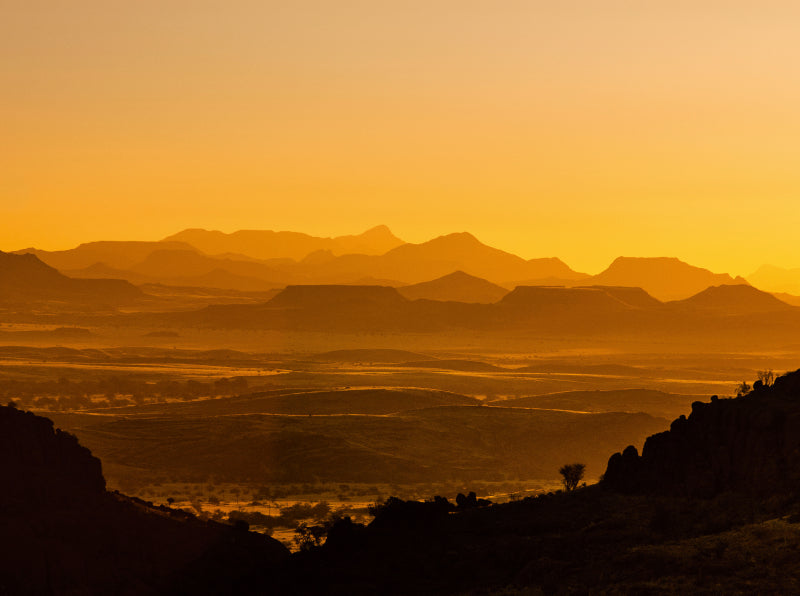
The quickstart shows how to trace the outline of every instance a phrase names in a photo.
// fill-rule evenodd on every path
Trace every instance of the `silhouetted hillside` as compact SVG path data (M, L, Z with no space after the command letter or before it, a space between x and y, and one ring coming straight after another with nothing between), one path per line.
M316 251L328 251L336 255L353 253L379 255L404 243L392 234L388 227L381 224L359 235L342 236L331 238L321 238L295 232L278 232L266 230L242 230L228 234L218 231L209 231L201 229L188 229L165 238L163 242L174 241L185 242L209 254L238 253L261 259L286 258L300 260Z
M663 302L655 298L640 287L610 286L602 286L597 285L593 286L577 286L579 288L599 289L611 296L630 306L641 309L656 309L662 306Z
M75 436L54 428L52 421L11 407L0 407L0 464L4 486L0 499L28 501L40 504L62 501L75 501L98 498L105 491L105 481L102 475L100 461L91 455L88 449L79 445Z
M747 281L753 285L763 290L770 292L779 292L793 294L800 294L800 268L783 268L772 265L762 265L758 270L751 274L746 276Z
M294 275L276 269L264 263L246 260L212 257L188 250L159 250L151 252L144 260L130 267L131 274L136 277L144 276L153 282L170 285L199 286L225 288L247 291L256 291L282 287L294 279Z
M671 430L649 437L640 458L633 447L611 457L602 484L493 506L458 507L439 496L423 503L390 498L375 509L375 520L366 527L344 520L329 529L327 544L290 558L286 576L299 594L460 594L775 594L794 593L800 566L794 553L800 546L800 508L795 494L800 473L800 371L779 378L771 388L759 387L746 397L694 404L691 416L674 421Z
M384 279L392 279L407 283L418 283L437 278L459 271L499 284L516 279L540 278L549 276L554 268L554 261L549 259L527 261L515 255L487 246L468 233L464 232L442 236L420 244L404 244L380 256L358 255L344 255L305 269L304 273L315 279L324 280L328 283L336 281L340 283L366 276ZM572 270L556 260L560 265L555 268L566 275Z
M13 254L0 251L0 299L16 301L29 300L76 300L88 302L106 302L111 303L135 300L144 296L140 290L126 281L110 279L72 279L60 273L52 267L45 264L33 254Z
M694 402L688 418L683 416L673 421L669 430L648 438L640 456L634 446L612 456L605 475L605 485L624 492L657 492L683 495L712 496L728 489L756 493L771 493L795 489L800 476L800 371L779 377L771 388L756 382L754 390L745 396L733 399L718 399L714 395L710 403Z
M683 300L671 302L670 307L677 308L707 311L723 315L737 315L773 312L793 312L796 308L770 294L747 285L722 285L710 287L695 295Z
M642 288L647 292L660 300L669 300L682 299L697 293L711 286L725 284L747 283L742 277L733 278L727 274L715 274L705 269L692 266L675 258L664 257L652 258L619 257L604 271L591 278L594 283L606 286L629 286Z
M82 244L72 249L56 251L47 251L31 248L15 251L15 255L27 253L34 254L47 264L61 271L82 269L100 263L116 269L126 269L143 260L153 251L170 249L175 250L196 250L191 246L183 242L171 242L167 243L142 241L96 241Z
M139 274L127 269L121 269L115 268L100 262L98 262L87 267L76 269L63 269L59 271L65 275L74 278L107 279L124 279L136 285L155 282L156 280L149 275Z
M691 404L695 397L686 395L678 395L650 389L623 389L617 390L565 391L490 402L489 405L498 405L504 407L522 407L594 412L645 412L658 417L673 419L690 411Z
M405 303L405 299L401 296L395 288L380 286L329 285L290 285L268 302L268 307L277 308L297 309L304 308L308 309L321 308L342 307L350 309L372 309L391 308Z
M495 303L508 293L507 289L483 279L467 274L462 271L456 271L443 277L430 281L398 288L400 294L410 300L424 299L442 301L454 301L468 303Z
M221 524L201 521L181 511L153 507L134 499L106 492L99 461L70 434L54 429L51 421L11 407L0 407L0 478L4 479L0 497L0 592L8 595L61 594L270 593L270 573L288 554L283 546L270 538Z
M591 317L601 317L618 314L632 309L632 307L601 287L585 287L575 288L532 286L519 286L507 295L498 303L502 308L533 317L549 317L561 315L568 313Z
M386 363L400 363L412 360L430 360L435 359L431 356L427 356L417 353L404 350L390 349L351 349L349 350L337 350L315 355L312 359L317 360L337 362L363 362Z
M793 306L800 306L800 296L789 294L782 292L775 292L771 294L783 302L784 302Z

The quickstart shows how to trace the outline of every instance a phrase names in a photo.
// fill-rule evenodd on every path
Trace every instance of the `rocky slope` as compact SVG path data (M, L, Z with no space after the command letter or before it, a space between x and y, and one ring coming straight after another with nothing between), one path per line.
M99 461L71 435L54 428L50 420L10 407L0 407L0 476L3 488L0 492L0 594L147 594L180 593L210 594L268 592L270 570L289 554L276 540L235 527L201 521L183 511L154 507L142 501L106 491Z
M629 493L661 493L708 497L730 490L752 493L771 493L794 489L800 479L800 370L777 378L773 386L765 386L758 380L750 393L734 399L719 399L714 395L710 403L694 402L690 416L676 419L669 430L649 437L645 443L641 457L632 445L611 457L603 481L610 488Z

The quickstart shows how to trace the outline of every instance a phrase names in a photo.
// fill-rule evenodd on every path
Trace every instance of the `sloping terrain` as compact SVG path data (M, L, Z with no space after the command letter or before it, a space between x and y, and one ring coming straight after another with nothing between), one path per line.
M411 301L421 299L443 301L452 301L468 303L483 303L490 304L498 301L508 293L507 289L483 279L465 273L461 271L456 271L443 277L430 281L398 288L399 293Z
M189 416L183 414L191 405L135 416L136 409L101 415L79 414L52 414L58 424L74 433L110 466L122 466L202 480L211 477L240 481L265 481L421 482L442 479L554 478L556 462L579 459L587 463L589 477L601 473L609 452L620 449L622 444L641 442L646 436L665 427L667 421L642 414L608 413L588 414L463 405L432 407L389 415L309 415L308 404L298 407L298 414L218 414L212 400L206 417L199 408ZM403 410L402 401L412 404L419 398L404 391L393 395L401 405L385 409ZM291 397L287 396L275 404L288 409ZM260 403L268 410L271 398L264 397Z
M165 238L162 242L185 242L209 254L238 253L261 259L284 258L300 260L316 251L329 251L337 255L354 253L363 254L382 254L398 246L403 245L403 241L393 235L387 226L380 225L358 235L343 236L331 238L323 238L295 232L278 232L267 230L241 230L228 234L218 231L211 231L200 229L188 229Z
M203 522L184 512L150 506L143 502L106 491L100 462L70 434L54 429L50 420L0 405L0 473L4 488L0 493L0 591L7 594L109 594L218 593L222 590L248 591L258 584L260 593L271 591L267 585L273 568L289 554L281 544L270 538L213 522Z
M568 391L531 396L492 402L488 405L498 405L504 407L513 407L555 409L595 412L646 412L652 415L668 419L673 419L690 411L692 402L696 400L696 396L678 395L650 389L623 389L617 390Z
M640 457L635 447L628 447L624 452L613 455L609 461L606 476L608 486L626 492L656 492L695 496L713 496L725 490L735 490L759 493L786 490L795 486L800 476L800 402L796 399L800 391L800 371L779 377L771 388L758 381L750 393L734 399L712 399L711 403L693 402L690 416L683 416L673 421L669 430L648 438Z
M747 285L722 285L709 287L701 292L686 299L669 303L670 308L712 313L722 316L761 314L773 312L797 312L796 307L792 306L770 294Z
M727 274L715 274L708 270L690 265L676 258L666 257L618 257L606 270L592 277L592 283L609 286L623 286L640 287L660 300L673 300L686 298L714 285L731 284L747 284L746 280L740 277L734 278Z
M110 279L72 279L62 274L52 267L46 264L33 254L13 254L0 251L0 300L23 302L27 300L61 300L97 303L113 303L130 302L145 297L140 290L126 281Z

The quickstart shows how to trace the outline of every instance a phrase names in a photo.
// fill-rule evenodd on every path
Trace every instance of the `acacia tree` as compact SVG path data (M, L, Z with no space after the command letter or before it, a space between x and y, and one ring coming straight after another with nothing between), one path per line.
M559 473L563 476L563 483L566 491L571 491L575 489L583 478L585 470L585 464L581 463L574 463L572 464L566 464L559 469Z
M772 370L761 370L757 372L757 379L762 382L763 386L769 386L773 384L774 378L774 374Z

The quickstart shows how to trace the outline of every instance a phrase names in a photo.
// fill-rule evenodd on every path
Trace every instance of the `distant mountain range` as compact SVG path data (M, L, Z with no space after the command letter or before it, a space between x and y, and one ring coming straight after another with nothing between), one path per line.
M229 234L196 229L182 231L159 242L90 242L69 250L47 251L29 248L14 254L30 253L71 278L126 279L129 283L218 288L245 291L263 291L301 284L387 285L400 288L406 298L475 303L493 303L518 286L612 287L640 287L653 299L664 301L686 299L712 286L746 284L749 280L692 266L675 258L618 258L605 270L595 276L577 272L555 257L528 260L482 243L467 232L448 234L419 244L404 243L385 226L378 226L359 235L323 238L292 232L244 230ZM800 291L800 271L765 267L750 276L750 281L766 289ZM785 301L797 303L795 296L786 295Z
M101 318L115 325L150 325L173 328L204 327L353 333L396 332L424 333L461 330L497 333L632 337L651 336L728 338L732 341L766 337L788 341L800 335L800 309L745 283L725 284L708 287L685 299L663 302L639 287L594 285L554 286L517 286L512 291L459 270L431 281L397 288L373 284L290 284L264 303L213 304L202 309L154 312L157 299L122 279L74 279L60 273L33 254L0 253L0 300L20 305L48 301L58 304L88 305L105 304L109 306L147 302L143 312ZM155 251L129 270L142 279L166 275L233 277L238 274L222 269L201 273L208 256L191 251ZM657 258L654 264L695 280L715 275L674 260ZM219 258L243 273L268 267L262 263ZM104 265L95 265L87 269L112 274L116 271ZM648 260L636 260L634 269L648 271ZM482 246L473 239L460 237L457 242L470 246ZM615 269L625 269L625 261L617 259ZM498 258L508 261L504 253Z
M640 287L661 300L673 300L688 297L709 287L717 285L746 284L746 280L740 277L733 278L727 274L715 274L705 269L692 266L675 258L645 258L619 257L604 271L592 278L594 284L610 286L633 286Z
M31 253L39 257L42 261L59 270L75 270L89 267L101 263L109 267L119 269L128 269L143 260L155 250L184 250L198 252L197 249L188 244L180 242L116 241L99 241L82 244L72 249L56 251L47 251L31 248L13 251L13 254Z
M767 291L800 295L800 268L782 268L771 265L763 265L755 272L747 276L747 280L754 285Z
M163 242L181 242L191 245L208 254L217 255L232 253L247 255L259 259L286 258L299 260L316 251L329 251L335 255L354 253L372 255L380 255L403 244L402 240L393 235L387 226L381 224L361 234L326 238L316 237L301 233L284 231L278 232L266 230L241 230L228 234L218 231L209 231L201 229L188 229L165 238Z
M170 328L214 328L345 333L430 333L463 331L519 337L674 338L730 343L761 340L792 342L800 332L800 309L748 285L739 284L709 288L683 301L660 302L639 288L592 286L582 288L519 286L494 304L404 298L400 289L382 286L313 285L288 287L264 304L213 305L198 311L132 315L119 323Z
M462 302L467 303L484 303L488 304L497 302L508 293L507 289L483 279L470 275L461 271L456 271L443 277L430 281L398 288L400 294L410 300L424 299L429 300Z
M111 303L128 302L144 297L143 292L125 280L103 279L73 279L62 274L52 267L48 266L33 254L16 255L0 251L0 300L11 301L50 300L61 300L70 299L93 303L104 302Z

